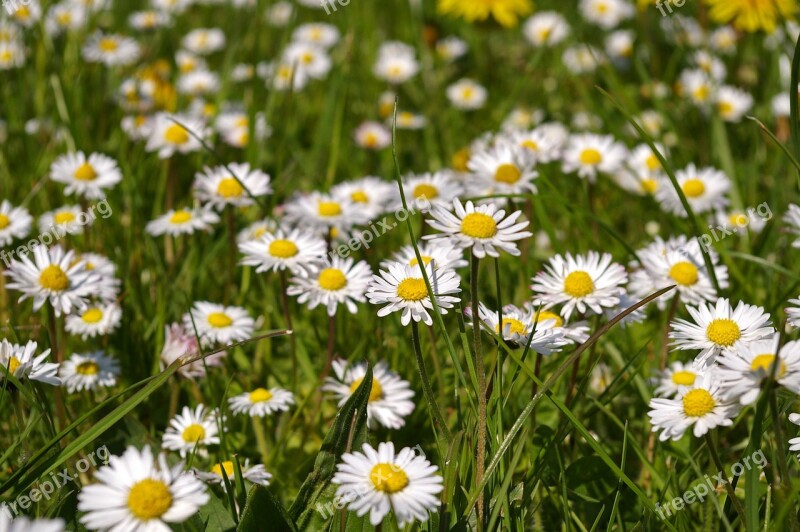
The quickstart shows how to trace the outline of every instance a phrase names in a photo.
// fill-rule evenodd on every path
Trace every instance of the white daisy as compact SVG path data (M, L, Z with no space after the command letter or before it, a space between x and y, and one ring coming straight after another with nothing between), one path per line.
M797 204L790 203L787 212L783 215L783 220L787 225L788 232L796 236L800 236L800 208ZM792 247L796 248L800 248L800 238L796 238L792 243Z
M432 173L408 174L403 179L403 190L407 201L424 202L432 206L437 205L450 210L454 200L460 196L464 191L463 185L455 179L453 172L445 170ZM394 198L389 208L395 210L402 208L402 202L398 190L393 188L393 194Z
M466 267L469 262L463 258L463 250L445 242L433 241L435 242L418 242L418 249L421 257L424 264L431 265L437 269L456 269ZM388 268L391 263L395 262L412 266L415 266L419 263L413 246L408 245L393 254L392 260L385 260L381 262L381 267Z
M176 84L177 91L181 94L186 94L195 97L216 94L220 88L220 81L219 77L216 73L205 70L196 70L188 73L184 73L180 75Z
M468 51L468 44L463 40L455 36L450 36L437 40L435 50L438 57L449 63L454 61L465 55Z
M13 21L26 28L31 28L41 19L42 11L39 0L28 0L24 2L17 0L2 6L6 14L8 14Z
M532 289L536 294L533 304L548 306L564 303L560 313L568 320L574 310L582 314L589 312L600 314L604 308L612 308L620 304L620 298L624 293L623 286L627 280L627 275L623 266L613 262L611 255L590 251L586 256L580 255L573 256L568 252L565 258L557 254L533 279Z
M4 199L0 204L0 247L9 245L16 239L23 239L28 235L32 226L33 219L28 210L23 207L14 207L11 203Z
M721 171L708 167L698 169L694 164L690 164L684 169L676 172L675 177L687 201L695 214L707 212L723 208L729 203L726 195L731 188L731 182L727 175ZM656 192L656 198L664 210L681 217L688 217L678 195L673 186L662 186Z
M548 163L556 160L560 158L564 144L569 136L559 128L555 127L551 124L544 124L530 131L521 131L513 133L510 137L510 141L522 148L525 155L534 165Z
M57 36L67 31L73 31L81 29L85 26L87 16L86 9L82 6L78 4L67 2L61 2L61 3L53 5L48 9L45 19L45 27L49 35L53 36Z
M699 364L706 366L711 363L717 355L727 350L738 351L757 341L771 336L775 331L771 326L770 315L765 313L763 308L741 302L733 309L728 298L718 298L715 304L702 303L696 308L687 305L687 309L693 320L677 319L671 323L672 330L669 334L675 348L682 350L701 350L696 359Z
M313 309L321 305L326 306L328 316L334 316L339 304L345 305L348 311L353 314L357 312L357 302L366 302L365 291L372 277L372 271L366 261L355 262L352 258L333 257L318 266L310 275L293 277L287 291L288 295L298 296L298 303L307 304L309 309Z
M283 61L291 65L296 65L296 68L309 77L316 79L324 79L330 71L332 66L332 61L325 49L317 45L307 42L292 42L286 48L283 53Z
M426 220L430 226L444 234L426 235L425 239L436 241L442 240L460 248L472 248L472 253L478 258L499 256L499 251L504 251L515 256L521 255L515 242L533 235L529 232L522 230L528 226L528 221L514 223L522 215L522 211L515 211L506 217L504 210L498 208L497 204L491 202L477 207L469 200L464 205L456 198L453 202L454 213L435 205L431 212L432 220Z
M668 397L679 397L681 392L692 388L699 377L701 380L706 371L693 363L684 363L677 361L671 364L670 366L659 372L658 379L658 386L654 391L655 396Z
M244 256L240 264L248 266L256 266L256 273L288 270L293 274L299 276L309 276L315 269L317 264L323 260L326 250L326 244L321 238L298 229L288 232L279 228L275 233L267 233L257 240L239 243L239 250Z
M146 225L145 229L151 236L160 236L166 234L174 236L185 234L191 234L197 231L210 231L213 224L218 223L220 219L218 215L208 208L200 207L186 208L169 210L167 213L151 221Z
M78 495L78 510L84 512L79 521L90 530L169 530L169 523L180 523L195 515L209 500L205 485L192 474L183 471L184 466L182 461L170 468L163 453L159 454L157 462L148 445L140 451L130 445L121 457L111 456L108 465L100 467L93 477L99 482L83 487Z
M230 460L214 464L208 472L202 471L195 469L194 472L198 478L210 484L218 484L222 486L223 491L227 491L224 481L223 474L223 470L232 486L235 482L235 472L234 463ZM246 480L254 484L258 484L264 486L269 486L272 475L266 471L265 466L261 464L250 466L249 459L245 459L244 464L240 464L242 477Z
M356 180L343 182L331 188L331 195L338 200L345 200L356 204L358 208L364 212L364 216L372 221L386 210L389 203L395 194L396 186L378 177L368 176Z
M24 46L18 41L0 41L0 70L9 70L13 68L17 68L23 66L25 62L26 51Z
M56 159L51 166L50 173L50 178L54 181L67 185L64 191L66 195L76 194L89 199L100 199L105 197L107 189L111 189L122 180L122 175L117 163L114 159L98 153L92 153L87 157L80 151L63 155Z
M415 403L411 400L414 396L414 391L410 388L410 383L391 370L385 362L381 361L373 366L372 386L370 392L367 406L368 422L371 428L380 425L392 429L398 429L405 425L405 417L412 413L415 408ZM328 377L322 390L333 392L339 400L340 407L349 399L362 382L366 374L367 362L362 362L351 364L341 359L337 359L332 362L332 368L337 378Z
M572 74L579 75L593 73L601 64L605 64L607 60L604 55L603 52L592 46L584 44L578 44L565 49L562 55L562 61L567 68Z
M153 30L169 26L171 23L171 17L165 12L154 10L144 10L131 13L128 18L128 24L134 29L138 31L144 31Z
M290 405L295 403L294 397L292 393L284 389L275 387L268 389L259 387L252 391L248 392L229 398L229 405L233 413L243 413L253 417L263 417L279 411L288 411Z
M207 29L203 28L193 30L188 33L182 38L181 43L183 48L194 54L201 55L207 55L225 48L226 41L224 33L220 29L214 28Z
M187 330L179 323L173 323L165 327L165 341L160 356L160 366L162 370L178 359L187 360L193 359L200 354L200 349L193 329ZM177 371L181 376L192 379L197 378L203 378L206 374L206 368L221 366L226 354L225 350L181 366Z
M729 122L739 122L746 113L749 112L753 104L753 97L748 93L735 87L729 86L720 87L715 96L715 102L717 110L724 121Z
M270 185L270 176L258 169L252 169L248 163L232 163L226 166L221 166L210 168L206 167L203 173L196 173L194 187L197 198L208 205L220 210L229 205L237 207L248 206L254 204L253 197L260 197L272 192Z
M473 174L474 182L474 188L478 195L507 194L536 193L537 191L534 181L539 175L534 168L534 162L525 148L515 143L500 141L493 146L472 154L467 166Z
M370 523L374 526L379 525L390 511L394 512L399 527L415 521L424 522L428 520L430 512L435 512L440 504L437 494L443 490L443 478L437 473L438 468L434 466L423 456L416 455L413 449L406 447L396 454L393 442L379 444L377 450L367 443L363 444L361 452L344 453L331 482L338 485L336 498L348 502L348 508L359 516L370 513Z
M69 315L65 321L65 328L68 333L76 336L80 335L84 340L98 336L104 336L109 334L118 327L121 321L122 314L121 307L115 302L105 304L91 305L82 312Z
M107 387L114 386L120 373L119 362L115 359L107 356L101 351L84 354L73 354L70 358L63 362L59 370L59 376L70 394L84 390L93 390L99 387Z
M266 218L252 223L237 233L237 243L241 244L247 242L252 242L257 241L267 234L274 234L279 228L278 224L274 219Z
M790 439L788 442L789 444L789 450L793 452L800 451L800 437ZM788 417L790 422L796 425L800 425L800 414L796 413L790 413Z
M715 371L726 398L730 400L737 400L743 405L751 404L756 401L760 392L762 383L766 378L774 376L778 384L784 386L795 394L800 394L800 342L796 341L789 342L779 349L780 335L776 334L761 340L752 342L735 351L727 351L717 358L717 366ZM775 369L776 358L780 365Z
M556 325L556 320L534 320L530 310L524 310L512 305L505 305L502 310L502 321L503 325L501 334L498 312L488 308L480 302L478 311L480 320L498 335L502 334L503 339L514 348L518 348L527 346L531 351L547 355L551 354L571 342L565 338L564 329ZM470 321L469 325L473 327L472 309L468 308L464 311Z
M545 46L550 47L555 46L563 41L570 33L570 25L562 15L554 11L540 11L529 18L524 24L522 30L524 35L529 42L535 46Z
M359 225L369 221L364 212L359 209L358 205L347 198L342 197L336 198L329 194L323 194L316 191L309 194L301 194L296 196L285 205L285 217L288 222L302 227L309 228L325 233L334 228L340 231L346 231L355 225Z
M266 66L265 78L275 90L282 91L291 89L295 92L299 92L307 85L309 78L307 73L295 64L279 61L274 61Z
M433 321L429 312L433 307L420 267L395 263L389 265L388 270L380 270L379 275L374 275L366 294L371 304L384 305L378 312L378 316L382 317L397 311L402 311L401 322L404 326L409 324L412 319L416 322L421 321L427 325L432 325ZM425 268L437 304L442 314L446 314L447 310L460 300L455 294L460 292L460 279L454 271L440 268L434 270L429 264Z
M8 288L19 290L23 293L18 302L32 297L34 312L48 302L52 305L57 317L62 314L70 314L73 310L82 311L88 307L88 298L96 293L99 276L86 269L84 262L73 260L74 252L65 252L59 244L50 248L40 245L33 249L33 262L26 256L13 260L5 273L9 278Z
M650 400L648 416L650 416L653 432L661 430L659 437L660 441L673 440L679 440L688 428L693 426L693 433L695 437L703 437L709 430L719 426L732 426L732 419L739 411L738 405L724 400L718 383L710 372L696 378L694 385L679 391L676 398L654 398Z
M566 323L563 317L559 314L555 312L553 307L546 309L540 305L536 305L531 302L525 304L525 308L528 314L531 324L535 324L536 328L542 327L549 328L559 328L563 333L564 339L572 343L580 344L586 341L589 337L590 327L586 321L581 321ZM552 325L545 323L552 320Z
M295 41L311 43L324 48L330 48L339 42L340 38L340 33L337 27L333 25L324 23L308 23L299 25L295 28L292 34L292 40Z
M800 298L795 299L791 299L787 302L793 306L785 308L785 311L787 315L787 324L793 327L800 327Z
M446 90L446 94L448 99L455 108L463 110L476 110L482 108L485 104L488 97L488 93L487 89L473 80L464 78L448 86Z
M378 51L378 57L373 67L373 73L377 78L388 82L394 85L398 85L408 80L416 75L420 71L420 66L415 57L414 49L402 43L392 42L382 44Z
M211 134L202 121L187 115L171 115L164 113L159 113L154 118L151 132L146 145L146 151L157 151L159 158L165 159L171 157L175 152L186 153L200 150L203 146L198 138L205 139Z
M0 503L0 529L4 532L66 532L65 521L62 519L32 519L26 516L14 517L11 512L6 503Z
M712 99L716 87L716 83L705 70L699 69L687 69L681 72L678 83L678 91L680 95L688 99L694 105L703 109L707 108Z
M63 234L65 233L73 235L84 233L84 226L92 224L92 218L86 213L82 211L80 206L76 205L67 205L45 213L40 216L38 222L38 228L41 233L52 232L56 234Z
M619 143L610 135L597 135L589 133L584 133L571 136L564 150L562 168L565 173L577 172L580 177L588 179L591 183L595 181L598 173L613 174L619 170L628 153L625 147Z
M364 121L356 129L354 133L354 140L359 147L372 150L380 150L386 148L391 144L392 136L390 131L384 125L379 122L369 121Z
M217 409L207 410L204 405L200 404L193 410L187 406L183 407L181 413L176 415L170 422L162 437L162 448L180 452L180 457L185 458L187 454L192 454L196 452L202 456L207 454L205 447L219 444L217 419L218 415Z
M635 11L633 6L626 0L581 0L579 6L580 11L582 16L588 21L599 26L605 30L609 30L617 26L623 21L632 17Z
M204 344L217 344L226 345L245 340L252 337L255 326L255 320L248 314L247 310L241 307L221 305L205 301L197 301L190 312L183 316L183 324L187 331L196 331L197 335Z
M132 38L116 34L105 34L99 31L97 31L89 36L82 49L83 58L88 62L102 63L108 67L129 65L137 61L141 52L139 44Z
M60 365L54 363L49 363L45 361L50 354L50 348L35 356L38 343L31 341L24 345L12 344L5 339L0 340L0 376L4 379L7 372L15 377L18 381L31 380L58 386L62 383L57 374Z

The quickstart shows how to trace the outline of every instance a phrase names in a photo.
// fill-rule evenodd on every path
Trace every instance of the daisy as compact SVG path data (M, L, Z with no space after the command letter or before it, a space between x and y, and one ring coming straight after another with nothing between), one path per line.
M255 321L243 307L226 306L205 301L198 301L193 306L191 312L184 315L183 320L184 327L189 331L196 331L197 335L204 344L217 344L226 345L245 340L252 337L255 326Z
M132 13L128 18L128 24L134 29L138 31L148 31L169 26L172 23L169 14L155 10L145 10Z
M372 384L367 405L368 422L371 428L380 425L390 429L398 429L405 425L404 418L412 413L415 408L415 403L411 400L414 396L414 391L410 388L410 383L391 370L385 362L381 361L373 366ZM327 377L322 390L333 392L339 400L339 407L343 406L361 384L366 374L367 366L366 362L351 364L341 359L337 359L332 362L332 367L336 377Z
M45 18L45 27L49 35L54 36L60 35L66 31L72 31L81 29L85 26L86 20L86 10L81 6L73 3L63 2L63 3L52 5L49 9Z
M151 132L146 145L146 150L150 152L157 151L160 159L170 158L175 152L186 153L200 150L203 146L198 138L206 139L210 134L202 121L185 115L170 115L163 112L154 117Z
M561 314L567 320L575 309L582 314L589 312L600 314L604 308L612 308L617 306L624 291L623 285L627 282L627 275L623 266L613 262L610 254L601 254L591 250L586 256L568 254L564 257L557 255L551 259L544 269L533 278L532 290L538 295L534 298L534 304L548 306L562 304Z
M104 306L117 300L121 285L121 281L115 277L116 273L116 265L107 258L95 253L84 253L75 256L74 262L82 261L87 270L96 274L99 278L96 289L93 296L97 298ZM112 312L109 309L104 312Z
M83 390L93 390L99 387L107 387L114 386L120 373L119 363L116 359L106 356L101 350L93 353L83 354L75 354L63 362L59 370L59 375L64 385L70 393L79 392Z
M563 332L564 339L573 343L580 344L586 341L589 337L590 328L586 321L579 321L570 323L566 323L564 319L559 313L554 312L555 309L551 307L547 309L529 302L525 304L525 310L527 311L530 322L534 327L557 328ZM552 321L552 325L545 322Z
M279 411L288 411L290 405L294 404L295 401L292 393L286 390L276 387L269 389L259 387L252 391L244 393L229 399L229 405L233 413L243 413L253 417L263 417Z
M452 171L439 171L432 173L408 174L403 179L403 192L408 201L413 200L418 203L423 202L430 206L439 206L446 209L452 208L453 201L464 193L464 187L455 178ZM398 190L393 187L394 198L389 208L395 210L402 208L402 202Z
M591 183L595 182L598 172L613 174L619 170L623 161L628 155L626 148L609 135L598 135L585 133L571 136L564 150L562 168L565 173L577 172L580 177L588 179Z
M513 305L505 305L502 310L502 338L514 348L529 346L529 350L546 355L559 351L561 347L572 342L564 339L564 330L556 325L556 320L537 321L531 318L530 311L521 309ZM478 309L480 321L497 334L501 334L498 312L488 308L481 302ZM472 308L468 308L464 311L470 321L469 325L473 326Z
M369 221L364 212L359 209L357 205L348 198L336 198L331 195L315 192L304 195L298 195L285 205L285 218L290 223L328 233L333 227L340 231L346 231L355 225L359 225Z
M663 185L666 179L660 162L655 152L646 144L640 144L631 151L628 158L612 176L621 187L637 195L652 195ZM667 157L667 152L662 145L656 144L657 151Z
M176 86L179 93L189 95L193 97L216 94L219 90L220 84L219 76L211 71L203 70L197 70L189 73L182 74L178 79Z
M181 46L188 51L197 55L207 55L225 48L226 41L224 33L220 29L212 28L211 29L201 28L192 31L186 34L181 41Z
M372 277L372 271L366 261L356 262L351 258L334 257L319 264L318 268L308 276L293 277L287 291L289 295L298 296L298 303L307 304L309 309L313 309L320 305L326 306L328 316L334 316L339 304L346 305L348 311L354 315L357 311L356 302L366 302L365 291Z
M193 208L185 208L169 210L168 212L146 224L145 229L151 236L161 236L167 234L173 236L178 236L184 234L192 234L198 231L210 231L213 224L219 223L220 219L218 215L208 208L202 207L197 207Z
M0 505L0 530L7 532L64 532L66 529L64 519L32 519L26 516L14 517L5 502Z
M210 168L206 167L203 173L196 173L194 187L197 198L211 207L221 210L228 205L239 207L248 206L254 204L254 197L260 197L272 192L270 185L270 176L258 169L252 169L248 163L232 163L226 166L221 166Z
M443 478L437 473L438 468L434 466L423 456L417 456L412 448L406 447L396 454L393 442L379 444L377 450L367 443L363 444L361 452L357 451L343 454L331 482L337 485L336 498L348 502L348 509L355 511L358 517L370 513L370 523L374 526L379 525L390 511L394 512L399 527L415 521L424 522L428 520L429 512L435 512L440 504L437 494L443 490Z
M716 222L722 227L728 226L735 232L746 228L755 233L760 233L765 227L767 222L772 218L772 213L768 216L761 216L757 215L752 208L745 210L718 210L715 216Z
M307 42L325 48L330 48L338 43L340 39L340 33L337 27L330 24L322 23L306 23L296 27L292 34L292 40L298 42Z
M218 484L222 486L223 491L228 492L224 482L223 471L233 486L235 479L235 469L232 461L225 461L223 462L214 464L208 472L202 471L195 469L194 474L200 479L210 484ZM245 459L244 464L240 464L242 477L246 480L254 484L258 484L264 486L269 486L272 475L266 471L265 466L261 464L250 466L249 459Z
M522 148L525 156L534 165L541 163L548 163L556 160L561 157L561 153L567 134L555 129L547 124L541 126L529 131L521 131L513 133L510 137L510 142Z
M356 143L359 147L374 150L380 150L390 146L392 139L391 132L379 122L369 121L364 121L356 129L354 133L354 138Z
M4 42L0 41L0 70L8 70L20 67L25 64L25 49L23 45L17 41L12 41Z
M279 91L283 91L291 89L294 92L299 92L307 85L309 78L306 72L294 64L283 61L275 61L266 67L265 77L270 83L273 88Z
M33 219L28 210L23 207L14 207L11 203L4 199L0 204L0 247L9 245L16 239L23 239L29 234L32 226Z
M468 44L463 40L455 36L449 36L436 41L435 49L437 56L448 63L452 62L464 56L468 51Z
M57 375L59 368L59 364L44 362L50 354L50 349L45 350L39 356L35 355L38 344L32 340L24 345L12 344L3 338L0 342L0 375L4 380L6 373L13 375L18 381L29 380L36 381L57 386L61 385L61 380Z
M553 11L540 11L529 18L523 26L522 30L524 35L529 42L535 46L545 46L550 47L555 46L564 41L570 32L570 26L564 17L558 13Z
M41 233L51 232L62 235L65 233L73 235L78 234L83 234L85 225L91 224L92 220L87 214L82 211L80 206L76 205L67 205L41 215L38 221L38 228Z
M693 212L697 214L723 208L729 203L726 195L731 188L731 182L727 175L721 171L708 167L698 169L694 164L690 164L684 169L676 172L676 179ZM684 218L688 216L675 189L671 186L665 186L656 191L656 198L664 210Z
M711 373L706 373L696 379L694 385L680 390L675 398L654 398L650 400L648 416L651 420L653 432L662 430L658 440L665 441L670 439L678 441L688 428L693 426L693 433L695 437L703 437L709 430L719 426L732 426L732 419L739 411L738 405L724 400L718 383Z
M173 323L165 327L165 341L160 356L160 366L162 370L177 360L189 360L194 359L201 353L197 339L193 332L186 329L179 323ZM221 365L226 355L226 351L221 351L181 366L177 371L181 376L192 379L197 378L203 378L206 374L206 367L216 367Z
M311 43L301 41L290 43L284 51L282 60L290 65L294 65L307 76L316 79L324 79L330 71L332 66L332 62L326 50L321 47Z
M786 307L785 311L787 315L787 324L793 327L800 327L800 298L796 299L791 299L787 302L792 305L794 305L790 307Z
M473 174L475 182L475 187L479 195L536 193L537 189L533 181L540 175L534 168L534 162L527 152L527 148L514 143L501 141L489 148L472 154L467 167Z
M606 63L606 59L601 51L589 45L582 44L569 47L563 51L562 60L564 64L571 73L576 75L592 73L602 64Z
M655 389L654 394L661 397L676 397L680 396L681 392L692 388L699 377L701 381L706 371L693 363L685 364L676 360L670 366L659 372L658 379L658 387Z
M217 419L219 414L216 409L208 410L201 403L193 410L186 406L172 419L162 438L162 448L179 452L181 458L185 458L187 454L192 454L196 452L202 456L207 454L205 447L219 444Z
M419 130L423 128L427 125L427 120L424 116L407 111L401 111L397 113L396 122L397 129L404 130ZM387 125L391 126L392 122L390 117L387 121Z
M629 60L633 54L634 48L634 32L627 30L618 30L608 35L605 40L605 49L610 58L617 61L625 65L625 61Z
M239 232L237 236L237 243L253 242L258 240L268 234L274 234L278 229L278 224L274 219L266 218L252 223Z
M738 351L745 348L754 342L769 337L775 332L770 323L770 315L765 313L763 308L741 302L733 309L728 298L718 298L715 304L702 303L696 308L687 305L687 309L693 320L677 319L671 323L672 331L669 335L676 349L685 350L701 350L696 359L699 364L706 366L712 362L717 355L725 351Z
M142 114L138 114L136 115L123 117L120 124L121 128L126 134L130 140L137 141L148 139L152 133L153 119L149 116Z
M89 36L82 49L83 58L88 62L102 63L108 67L129 65L137 61L140 55L140 46L134 39L116 34L105 34L97 30L96 32Z
M114 159L98 153L93 153L86 157L82 151L60 156L54 161L50 170L50 177L53 181L62 183L66 185L65 194L70 195L75 194L90 199L100 199L106 196L105 190L113 187L122 180L122 175L117 163Z
M101 304L94 306L90 306L80 313L68 315L65 322L65 328L67 332L73 335L80 335L84 340L98 336L103 336L109 334L118 327L121 321L122 314L121 307L116 303L113 302L105 304Z
M499 249L515 256L521 255L515 242L531 236L532 233L522 230L529 225L527 221L514 223L522 215L522 211L516 211L505 218L505 211L498 208L495 203L489 203L475 207L470 200L464 205L456 198L453 202L454 213L435 205L431 212L432 220L426 220L431 227L443 232L443 234L427 235L425 239L437 241L443 240L459 248L471 248L475 257L480 258L487 256L499 257Z
M792 203L789 203L788 210L783 217L783 221L788 225L788 232L796 236L800 236L800 207ZM792 243L792 247L796 248L800 248L800 238L794 240Z
M41 19L42 11L39 0L28 0L24 2L20 0L15 0L13 3L9 2L3 5L4 11L18 24L26 28L31 28Z
M409 324L412 319L416 322L422 322L430 326L433 322L429 311L434 309L419 265L414 266L395 263L389 265L388 270L380 270L379 275L374 275L368 288L366 296L372 304L385 305L378 312L378 316L382 317L397 311L402 311L401 322L404 326ZM454 271L439 268L435 270L428 264L425 268L437 305L443 315L461 299L453 294L457 294L461 291L459 287L460 279Z
M373 68L373 73L377 78L388 82L394 85L398 85L407 81L418 73L420 68L419 64L412 54L406 54L392 55L385 53L379 55L377 60Z
M169 523L179 523L187 520L198 512L209 500L205 485L192 474L183 471L184 466L182 461L170 468L163 453L159 454L157 462L148 445L140 451L130 445L121 457L111 456L108 465L100 467L94 476L98 483L83 487L78 495L78 510L84 512L79 521L90 530L169 530Z
M273 233L267 233L255 241L245 242L238 244L239 250L244 256L240 264L248 266L256 266L256 273L288 270L293 274L299 276L309 276L315 269L317 264L323 260L326 250L326 244L321 238L298 229L287 231L283 229L279 229Z
M483 107L488 97L488 93L487 89L471 79L464 78L447 87L446 93L447 97L453 106L462 110L476 110Z
M719 379L725 397L730 400L737 400L743 405L753 404L758 397L763 382L766 378L774 376L778 384L784 386L795 394L800 394L800 342L796 341L789 342L779 349L780 335L776 334L761 340L753 342L735 351L727 351L717 358L716 375ZM775 363L779 361L779 367L775 368Z
M76 311L84 311L88 306L88 298L96 293L98 278L97 274L86 269L84 262L73 260L74 251L65 252L59 244L48 248L42 244L33 249L33 262L26 256L13 260L5 273L9 278L8 288L19 290L23 293L18 302L32 297L34 312L48 302L53 306L56 317Z
M727 86L720 87L715 96L715 103L718 111L723 120L727 122L740 122L743 116L752 109L753 101L753 97L748 93L735 87Z
M788 443L790 444L789 450L793 452L796 451L800 451L800 437L790 439ZM789 421L796 425L800 425L800 414L796 413L789 413Z
M365 217L371 220L375 218L386 210L389 203L395 194L396 186L385 181L378 177L369 176L354 180L341 183L333 187L330 192L335 199L350 201L363 211Z
M418 249L422 260L425 265L431 265L437 269L456 269L468 266L468 261L463 258L463 250L455 247L445 242L418 242ZM381 267L388 268L390 264L394 262L415 266L419 264L413 245L408 245L393 254L392 260L386 260L381 262Z
M581 0L579 7L582 16L588 21L599 26L605 30L609 30L617 26L623 21L632 17L634 13L634 7L625 0Z

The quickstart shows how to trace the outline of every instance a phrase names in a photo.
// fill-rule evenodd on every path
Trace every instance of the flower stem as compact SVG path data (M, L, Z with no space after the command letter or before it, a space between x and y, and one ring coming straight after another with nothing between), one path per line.
M288 289L288 284L286 270L281 270L280 274L281 290L281 302L283 310L286 329L291 330L293 329L291 314L287 289ZM292 362L292 386L295 388L297 376L297 365L296 344L293 334L290 339L290 343Z
M470 257L471 268L470 277L470 284L472 309L474 353L478 384L478 401L477 466L477 484L481 483L484 475L486 446L487 424L486 380L485 367L482 350L481 335L479 323L478 300L478 288L479 260L473 253ZM478 521L483 524L484 516L484 494L482 489L477 501Z
M423 387L424 392L429 405L435 426L446 435L448 442L451 437L450 432L440 410L433 391L430 382L422 355L418 324L415 320L411 320L412 342Z
M773 382L773 384L768 391L770 407L775 433L777 466L779 478L775 480L775 489L776 497L779 501L782 499L783 504L791 504L790 499L792 491L786 458L787 454L784 445L784 437L782 427L782 422L777 402L777 382ZM790 529L794 532L798 530L798 525L796 516L796 512L788 512L790 523Z
M745 512L743 507L736 495L733 486L731 485L718 454L717 450L712 437L711 433L706 433L705 437L708 449L714 464L722 478L724 483L730 500L739 515L741 522L745 523Z

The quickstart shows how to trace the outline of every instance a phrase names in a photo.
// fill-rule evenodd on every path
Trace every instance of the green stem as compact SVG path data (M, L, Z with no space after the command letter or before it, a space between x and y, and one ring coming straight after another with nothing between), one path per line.
M739 515L741 522L745 522L745 514L744 509L741 503L738 499L732 486L724 470L724 467L720 459L714 442L710 432L705 435L707 446L713 462L718 471L718 474L721 475L727 491L729 499Z
M411 320L412 339L412 343L425 395L429 405L433 419L435 427L445 434L447 439L450 440L451 435L437 402L431 386L429 378L422 355L418 324L415 320Z
M470 258L471 268L470 277L473 329L473 343L478 385L478 401L477 466L477 483L480 484L484 475L487 427L486 405L486 383L485 364L483 358L479 315L478 288L479 260L472 252ZM482 489L477 502L479 524L483 524L484 516L484 494Z
M777 465L779 474L779 482L775 482L775 490L777 495L782 499L784 504L791 504L788 496L791 494L791 485L789 479L788 465L786 459L786 453L780 413L777 402L777 382L773 382L773 386L768 390L770 407L773 423L775 430ZM798 524L795 510L788 512L790 521L790 529L794 532L798 531ZM776 360L775 368L781 361Z

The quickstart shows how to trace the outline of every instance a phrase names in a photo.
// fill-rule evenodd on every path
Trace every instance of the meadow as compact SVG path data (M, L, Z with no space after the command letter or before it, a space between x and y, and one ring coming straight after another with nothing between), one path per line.
M0 532L83 530L143 531L500 530L590 531L695 530L800 531L800 270L800 112L798 106L800 7L795 0L150 0L3 0L0 23Z

